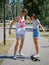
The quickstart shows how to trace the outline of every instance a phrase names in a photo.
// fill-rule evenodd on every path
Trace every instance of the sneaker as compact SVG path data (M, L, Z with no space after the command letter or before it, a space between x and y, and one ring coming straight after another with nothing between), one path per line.
M35 58L39 58L40 57L39 54L37 54L32 56Z
M13 59L17 60L16 59L16 55L12 57L14 58Z
M24 57L24 54L21 52L19 52L19 55Z

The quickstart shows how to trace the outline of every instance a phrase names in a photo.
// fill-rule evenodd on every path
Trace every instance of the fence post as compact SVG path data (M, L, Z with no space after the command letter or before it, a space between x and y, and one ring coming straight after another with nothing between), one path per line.
M6 22L5 11L5 6L6 0L4 0L4 46L6 43Z

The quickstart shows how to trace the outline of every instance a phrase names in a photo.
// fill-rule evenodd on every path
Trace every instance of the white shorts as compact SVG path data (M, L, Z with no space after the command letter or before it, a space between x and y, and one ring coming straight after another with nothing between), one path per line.
M20 28L16 30L16 38L21 39L19 38L24 39L25 35L25 28Z
M21 39L19 38L24 39L25 38L25 34L16 34L16 39Z
M16 30L16 34L25 34L25 28L20 28Z

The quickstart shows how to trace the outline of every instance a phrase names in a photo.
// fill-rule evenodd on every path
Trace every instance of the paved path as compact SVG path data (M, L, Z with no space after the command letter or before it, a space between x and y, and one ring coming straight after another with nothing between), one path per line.
M4 59L3 63L0 65L49 65L49 44L48 40L45 39L41 37L40 42L41 52L40 53L41 57L41 61L39 62L34 62L28 58L29 59L24 59L24 61L21 60L23 59L12 60L14 59ZM32 36L32 32L26 32L25 40L24 43L25 43L23 49L24 50L22 50L26 57L30 57L34 52L35 54L34 44L33 43ZM12 56L13 54L14 46L16 41L14 41L14 43L11 47L7 55L8 56ZM18 52L17 53L18 55Z

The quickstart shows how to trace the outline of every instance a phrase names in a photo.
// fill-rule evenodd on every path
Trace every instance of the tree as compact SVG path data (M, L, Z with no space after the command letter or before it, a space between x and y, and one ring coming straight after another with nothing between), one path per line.
M12 12L13 16L12 14L13 18L20 14L20 13L22 9L22 2L19 0L12 0L10 4L11 4L12 10Z
M0 0L0 19L2 19L4 15L3 12L4 11L3 8L4 4L4 0ZM9 0L6 0L6 4L9 4Z
M49 0L23 0L24 8L26 8L28 11L29 12L28 15L31 15L33 13L37 14L40 20L43 25L48 25L49 27Z
M27 8L29 12L28 15L31 15L33 13L37 14L38 16L40 13L39 5L40 7L42 5L44 0L23 0L24 8Z
M43 25L48 25L49 27L49 0L44 0L44 2L41 8L40 16L41 22Z

